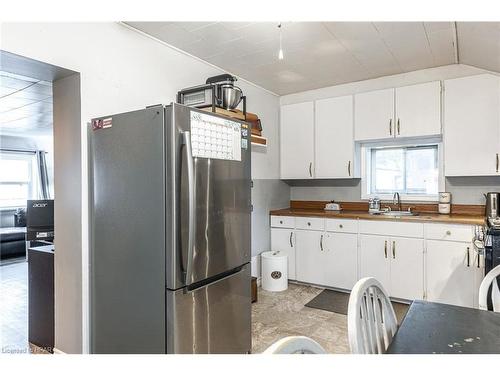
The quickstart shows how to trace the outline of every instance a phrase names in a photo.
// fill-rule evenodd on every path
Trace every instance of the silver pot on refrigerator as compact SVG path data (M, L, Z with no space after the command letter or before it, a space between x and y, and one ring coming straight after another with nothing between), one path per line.
M484 194L486 201L486 210L485 215L486 213L487 218L496 218L500 215L499 214L500 192L489 192L485 194Z

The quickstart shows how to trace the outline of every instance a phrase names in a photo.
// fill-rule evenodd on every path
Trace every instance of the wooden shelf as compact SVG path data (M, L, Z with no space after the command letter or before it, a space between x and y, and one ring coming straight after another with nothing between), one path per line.
M255 135L251 135L251 141L252 145L262 146L263 147L267 147L267 138L260 136Z

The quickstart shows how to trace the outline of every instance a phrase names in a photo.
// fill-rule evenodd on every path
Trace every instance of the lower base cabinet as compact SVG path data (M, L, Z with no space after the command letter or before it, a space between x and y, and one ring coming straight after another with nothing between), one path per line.
M324 264L321 266L324 271L324 285L331 286L343 289L352 289L357 281L357 234L345 233L334 233L326 232L324 236L323 244L325 259Z
M391 297L410 300L417 299L423 299L424 295L424 285L423 274L424 260L423 256L424 250L424 244L422 239L379 236L377 235L360 235L360 278L367 277L373 277L380 281Z
M362 234L360 237L359 256L360 268L360 278L369 277L375 277L386 289L389 294L390 293L389 289L390 283L390 259L388 258L390 242L390 239L384 236Z
M316 231L299 231L296 232L297 245L296 272L298 281L344 289L352 289L357 280L357 234L324 232Z
M295 236L294 229L282 228L271 228L271 251L280 251L287 254L288 262L288 279L292 280L296 280L296 261L295 240Z
M296 276L298 281L315 284L324 285L324 274L322 271L322 266L324 263L324 253L322 249L324 236L323 232L315 231L306 231L298 230L296 233L296 244L297 248L296 257Z
M299 222L290 217L271 221L271 249L285 252L288 256L288 265L289 279L322 286L350 290L361 277L373 277L380 281L391 297L407 300L420 299L468 307L477 307L478 291L481 281L484 276L484 263L469 240L473 234L473 227L469 225L445 224L425 224L425 230L413 223L377 222L352 222L346 219L325 221L326 225L322 226L318 218L304 218Z
M479 283L482 277L483 270L479 258L473 248L472 243L466 243L449 241L427 240L426 273L427 271L427 300L431 301L468 307L472 307L477 306L477 299Z

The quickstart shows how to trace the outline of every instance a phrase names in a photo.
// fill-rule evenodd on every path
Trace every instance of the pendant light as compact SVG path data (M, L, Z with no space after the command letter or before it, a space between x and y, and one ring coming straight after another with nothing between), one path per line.
M282 31L281 27L282 27L281 23L278 24L279 34L279 46L278 59L283 61L284 57L282 46Z

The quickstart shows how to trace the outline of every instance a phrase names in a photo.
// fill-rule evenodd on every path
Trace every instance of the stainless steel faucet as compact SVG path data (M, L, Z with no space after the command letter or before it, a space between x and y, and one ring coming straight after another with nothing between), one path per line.
M397 192L395 192L393 196L393 205L397 205L399 211L402 211L402 207L401 203L400 194Z

